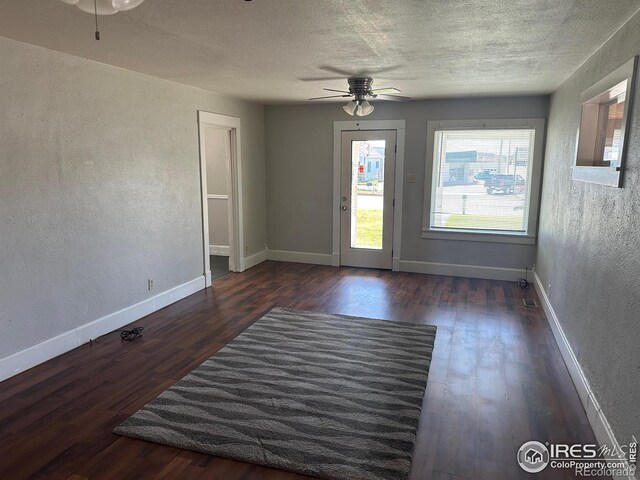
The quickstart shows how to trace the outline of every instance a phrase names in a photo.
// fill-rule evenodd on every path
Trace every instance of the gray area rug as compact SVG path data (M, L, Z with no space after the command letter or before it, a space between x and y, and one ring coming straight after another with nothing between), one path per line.
M359 480L408 479L415 439L437 327L364 318L322 314L277 308L272 310L208 360L145 406L113 431L118 434L172 446L330 479Z

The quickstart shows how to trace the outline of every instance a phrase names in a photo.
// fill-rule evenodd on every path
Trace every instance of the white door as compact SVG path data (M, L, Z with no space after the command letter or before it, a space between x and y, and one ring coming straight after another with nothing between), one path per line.
M231 151L231 142L230 129L211 127L207 126L204 130L206 165L209 232L209 251L210 255L230 257L231 233L233 229L233 221L231 213L229 193L231 189L230 167Z
M343 131L341 151L341 242L340 265L387 269L392 269L393 226L396 147L396 130L385 130L383 131Z

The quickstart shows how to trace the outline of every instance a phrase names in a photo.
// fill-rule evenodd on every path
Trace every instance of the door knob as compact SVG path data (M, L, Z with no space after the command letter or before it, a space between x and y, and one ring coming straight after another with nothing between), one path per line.
M341 206L341 210L344 211L346 211L348 207L346 205L342 205L344 206Z

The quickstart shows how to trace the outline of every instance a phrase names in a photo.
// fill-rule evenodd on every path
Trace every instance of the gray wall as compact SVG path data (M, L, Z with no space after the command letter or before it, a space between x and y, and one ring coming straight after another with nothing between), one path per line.
M133 304L202 275L203 271L197 109L239 116L242 120L244 204L244 228L249 254L264 250L266 235L264 144L264 107L2 38L0 42L0 358ZM148 277L155 278L155 290L147 291Z
M553 94L548 129L537 264L538 273L546 290L551 283L550 300L565 333L619 441L625 444L640 431L640 380L640 300L638 278L640 270L640 121L640 90L637 83L624 187L620 189L572 181L571 172L575 154L576 133L579 125L581 92L635 55L640 54L640 13L636 15Z
M267 190L268 243L269 249L331 254L332 245L333 121L355 120L342 111L340 103L297 106L266 106ZM375 111L364 120L406 119L405 174L417 174L418 183L404 183L402 247L402 259L406 260L516 268L523 268L534 263L536 246L427 239L421 239L427 120L502 118L547 117L549 98L544 96L421 101L405 104L386 102L375 102Z

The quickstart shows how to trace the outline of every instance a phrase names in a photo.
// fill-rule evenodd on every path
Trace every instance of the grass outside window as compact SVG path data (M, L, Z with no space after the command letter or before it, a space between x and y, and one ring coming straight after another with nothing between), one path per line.
M373 209L358 209L356 213L356 240L355 244L359 247L382 248L383 214L383 210Z

